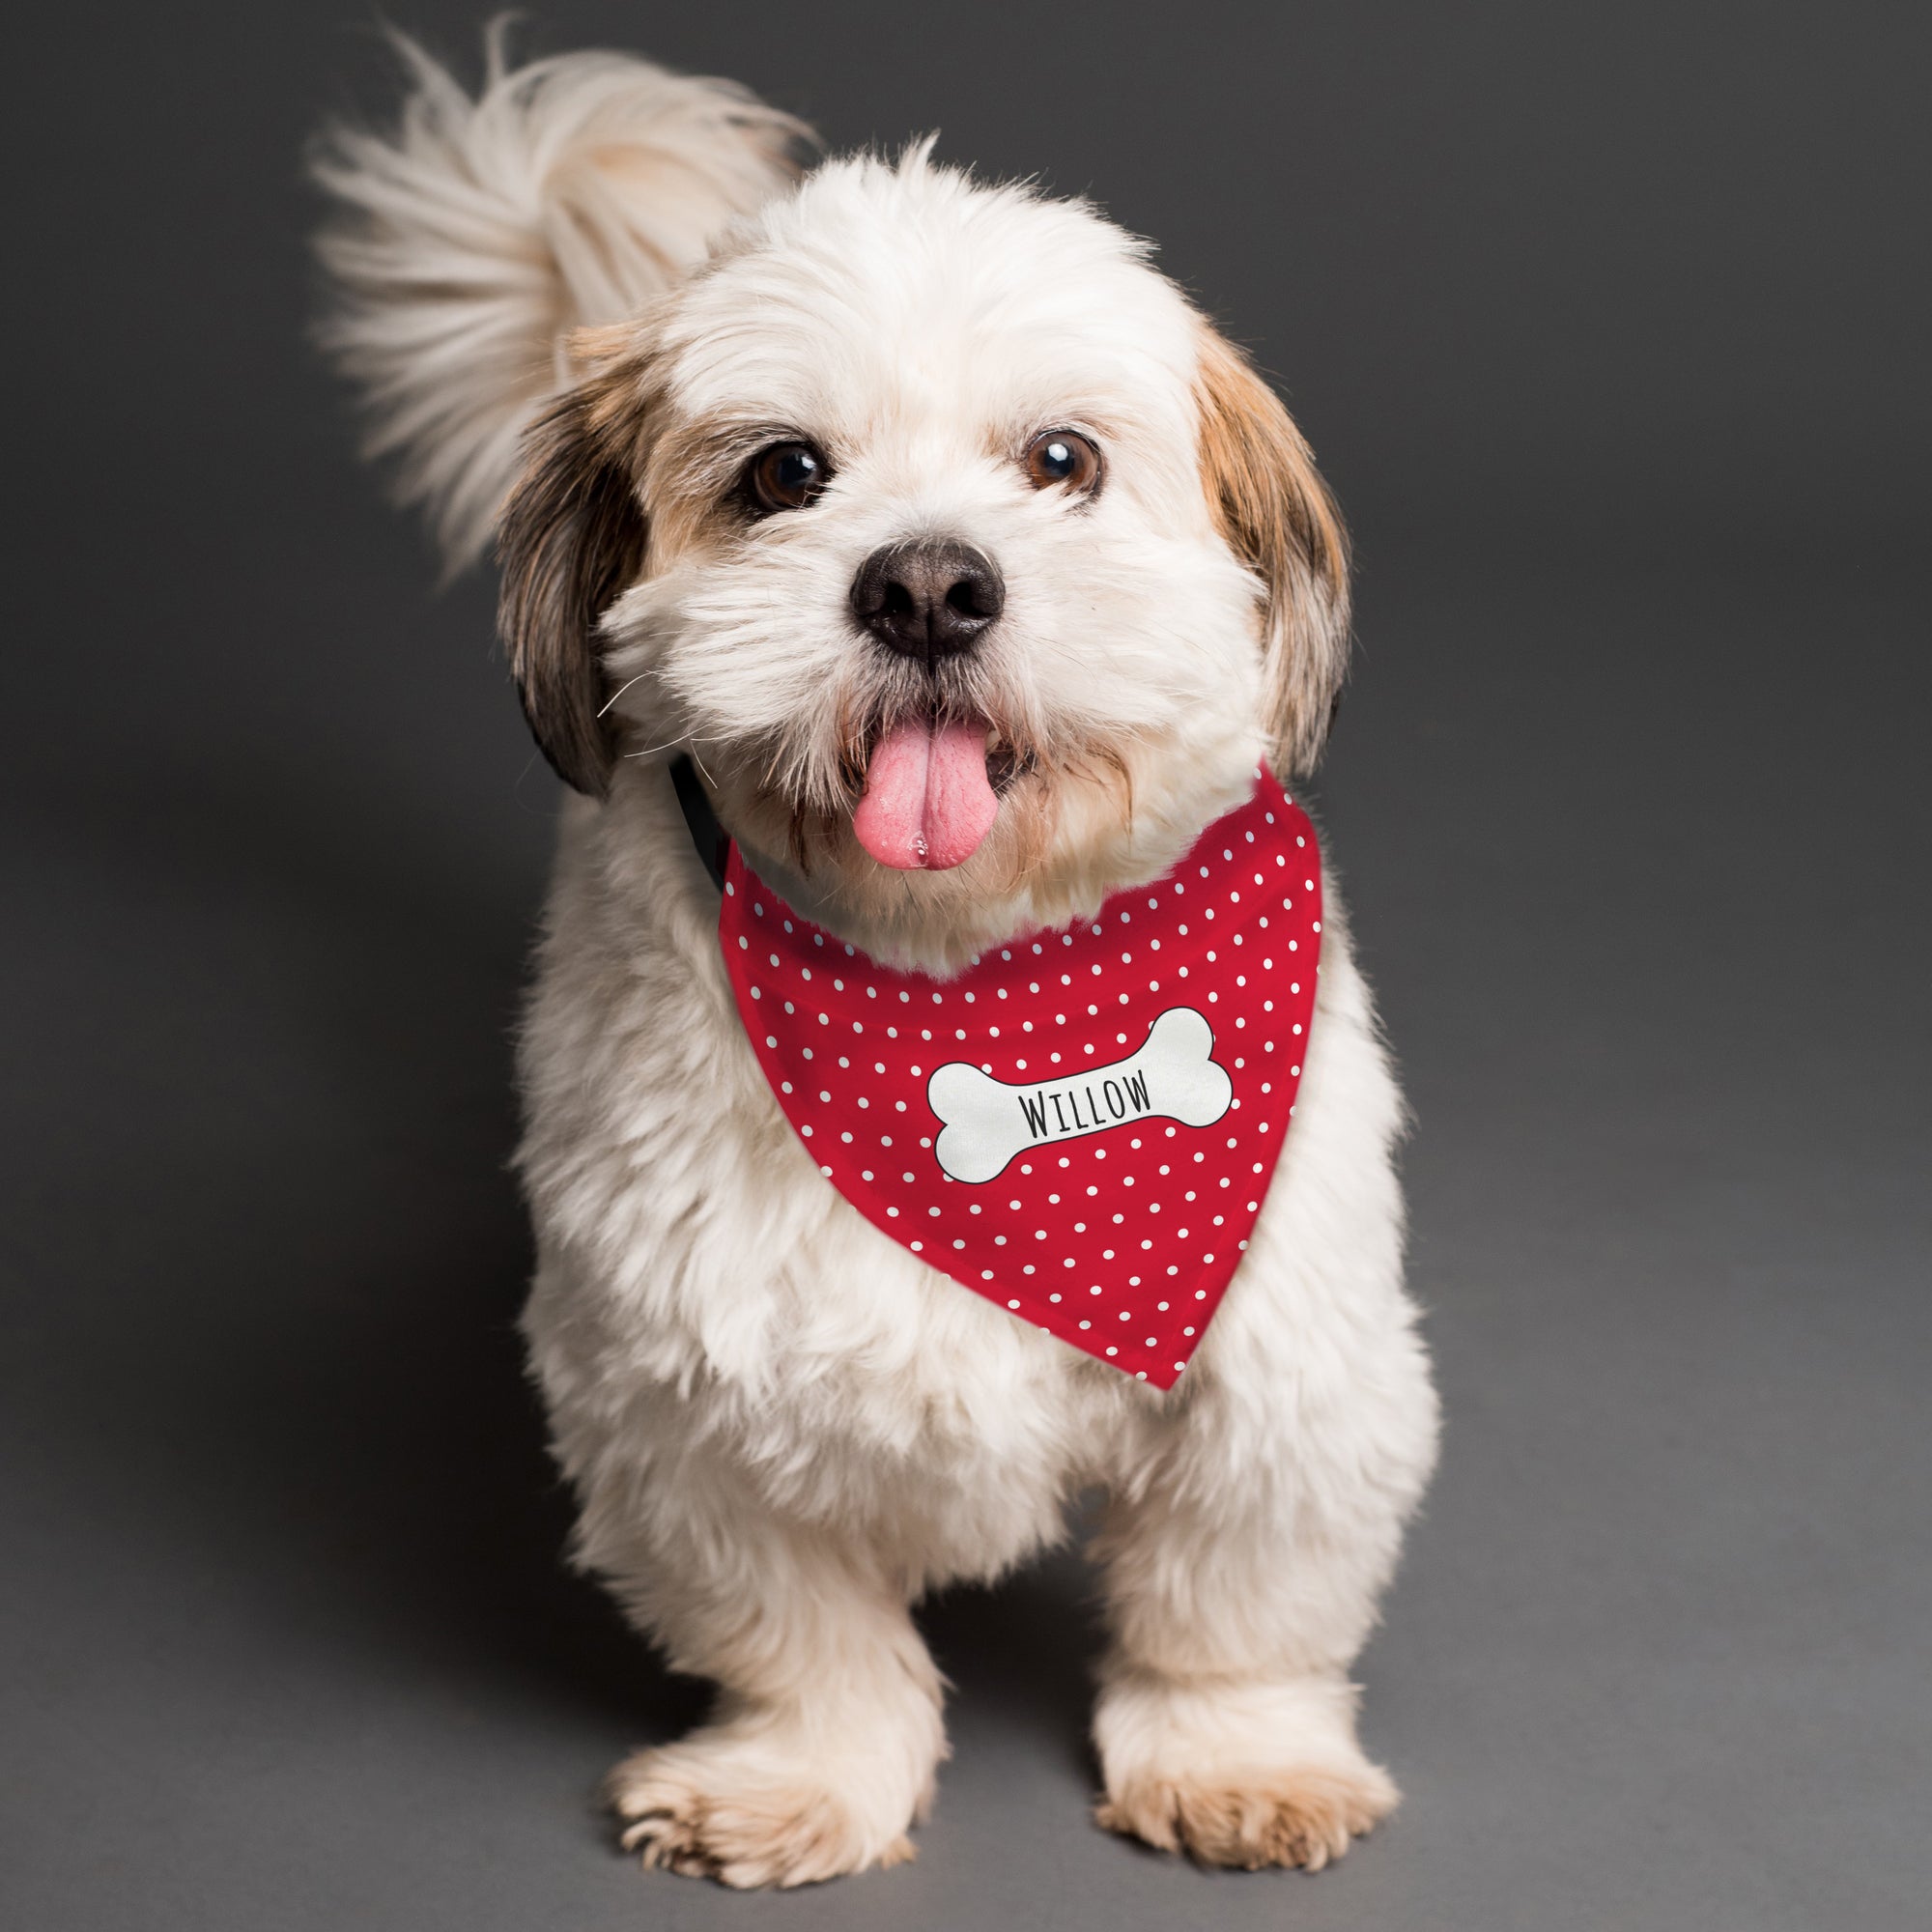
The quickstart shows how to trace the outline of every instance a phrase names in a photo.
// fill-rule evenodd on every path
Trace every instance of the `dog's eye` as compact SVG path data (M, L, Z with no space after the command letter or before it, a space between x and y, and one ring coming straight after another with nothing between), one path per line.
M830 475L830 468L822 454L807 442L789 441L773 445L757 454L747 468L744 490L753 506L765 514L803 507L820 493Z
M1065 486L1074 495L1091 494L1099 481L1101 467L1100 451L1086 437L1065 429L1041 433L1028 445L1022 460L1030 482L1037 490Z

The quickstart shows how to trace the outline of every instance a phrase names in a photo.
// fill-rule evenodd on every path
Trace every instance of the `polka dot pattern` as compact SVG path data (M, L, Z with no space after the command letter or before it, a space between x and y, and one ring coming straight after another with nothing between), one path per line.
M1293 1109L1316 990L1321 932L1320 868L1313 824L1264 771L1249 803L1213 826L1163 880L1116 895L1094 919L993 949L950 981L885 969L793 912L729 852L720 934L741 1019L776 1099L822 1175L873 1225L951 1278L1098 1359L1164 1389L1180 1378L1245 1250ZM925 1097L934 1072L962 1061L1036 1101L1026 1120L1046 1119L999 1175L979 1185L952 1179L932 1152L942 1123ZM1141 1106L1107 1070L1142 1048L1160 1014L1179 1006L1203 1015L1233 1092L1226 1111L1208 1126L1192 1126ZM1039 1111L1048 1087L1062 1097L1059 1112Z

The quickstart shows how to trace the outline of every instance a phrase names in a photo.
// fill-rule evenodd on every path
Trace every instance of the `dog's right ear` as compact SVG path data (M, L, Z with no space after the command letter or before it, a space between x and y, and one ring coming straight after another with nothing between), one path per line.
M497 624L529 726L553 769L578 791L600 798L608 794L613 760L613 734L604 714L608 696L596 633L604 611L642 570L648 537L639 491L643 388L641 373L634 363L618 362L594 374L553 405L526 434L524 467L498 519L497 551L501 573Z

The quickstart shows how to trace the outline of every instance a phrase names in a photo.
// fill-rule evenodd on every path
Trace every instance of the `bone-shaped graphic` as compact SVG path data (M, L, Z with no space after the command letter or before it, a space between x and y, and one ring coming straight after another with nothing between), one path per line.
M995 1179L1018 1153L1034 1146L1084 1136L1149 1118L1168 1118L1191 1126L1210 1126L1227 1112L1233 1095L1230 1076L1211 1057L1214 1037L1206 1016L1189 1007L1176 1007L1161 1013L1135 1054L1105 1065L1037 1083L1007 1084L966 1062L944 1064L927 1080L927 1101L944 1125L933 1149L942 1170L956 1180L979 1184Z

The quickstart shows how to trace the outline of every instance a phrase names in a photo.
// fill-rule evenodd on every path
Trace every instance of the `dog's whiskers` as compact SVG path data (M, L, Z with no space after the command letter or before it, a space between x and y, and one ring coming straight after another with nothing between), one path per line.
M650 674L646 671L639 673L624 683L599 709L596 715L600 718L604 717L631 688Z

